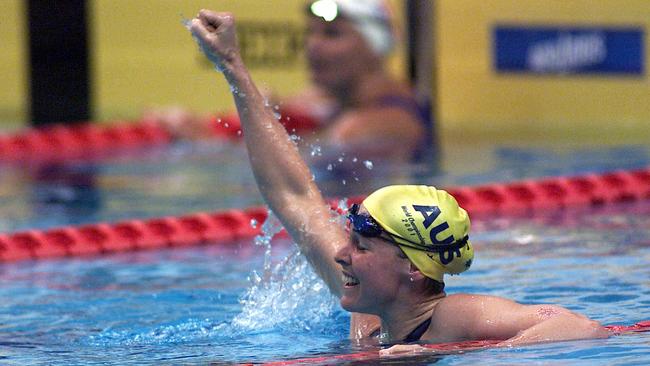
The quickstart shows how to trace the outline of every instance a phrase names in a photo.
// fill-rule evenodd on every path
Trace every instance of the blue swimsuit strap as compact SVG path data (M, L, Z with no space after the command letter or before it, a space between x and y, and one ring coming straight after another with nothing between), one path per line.
M403 342L408 343L419 341L424 334L428 329L431 323L431 318L428 318L420 324L404 338ZM381 328L379 328L372 332L370 336L373 337L379 336L380 332L381 332Z
M421 338L428 329L431 323L431 318L427 318L426 320L419 325L408 335L405 337L404 342L408 343L415 342L421 339Z
M410 113L416 117L421 122L428 127L430 123L430 118L426 108L417 103L415 99L409 96L399 95L385 95L376 99L376 104L380 106L387 107L395 107L400 108Z
M413 156L411 157L413 161L421 161L432 154L432 143L434 136L434 132L433 121L431 115L431 110L430 105L423 105L417 102L413 97L402 95L385 95L376 99L376 104L380 106L400 108L412 115L421 123L425 130L425 135L423 135L421 141L416 148Z

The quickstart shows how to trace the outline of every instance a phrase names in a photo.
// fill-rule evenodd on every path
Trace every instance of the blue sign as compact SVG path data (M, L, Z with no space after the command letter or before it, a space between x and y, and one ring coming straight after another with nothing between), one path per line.
M502 73L557 74L599 74L644 75L644 32L642 28L585 27L519 26L509 26L497 25L493 31L493 60L496 71Z

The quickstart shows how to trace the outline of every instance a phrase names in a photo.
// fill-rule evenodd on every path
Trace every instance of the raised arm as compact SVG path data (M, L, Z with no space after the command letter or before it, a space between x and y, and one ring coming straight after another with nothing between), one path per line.
M276 119L252 79L241 58L236 39L234 17L229 13L219 13L207 10L201 10L197 17L191 21L190 30L206 55L224 75L230 86L240 118L251 165L259 189L266 202L285 227L319 275L324 279L334 294L340 296L341 291L340 268L334 261L334 254L347 240L345 231L331 217L331 213L318 188L313 181L312 174L300 155L295 144L290 138L284 128Z

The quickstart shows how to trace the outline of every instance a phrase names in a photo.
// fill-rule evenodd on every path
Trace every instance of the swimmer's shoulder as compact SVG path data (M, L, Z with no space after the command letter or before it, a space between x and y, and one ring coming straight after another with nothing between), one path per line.
M500 305L503 303L513 303L512 301L501 297L489 295L466 293L455 294L449 295L439 301L434 312L434 316L437 314L443 317L447 317L461 311L466 314L473 314L480 311L482 308L496 304Z
M513 311L523 307L512 300L497 296L476 294L460 293L447 296L438 302L434 311L432 318L432 325L453 327L469 331L475 328L477 322L481 322L482 319L496 316L500 313Z
M434 342L452 342L472 339L473 328L480 314L482 303L491 301L492 296L473 294L460 293L446 296L438 302L432 315L432 321L429 329L422 338Z

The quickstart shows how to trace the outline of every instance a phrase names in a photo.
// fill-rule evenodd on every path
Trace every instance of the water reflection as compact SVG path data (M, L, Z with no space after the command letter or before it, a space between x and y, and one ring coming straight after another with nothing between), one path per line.
M53 216L57 217L67 224L96 221L94 218L96 214L102 207L102 196L97 184L98 167L89 163L82 164L46 163L35 166L29 169L28 180L31 185L30 191L31 195L30 200L34 216L41 217Z

